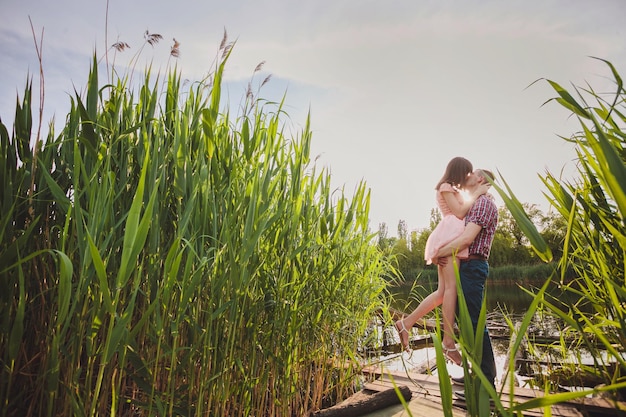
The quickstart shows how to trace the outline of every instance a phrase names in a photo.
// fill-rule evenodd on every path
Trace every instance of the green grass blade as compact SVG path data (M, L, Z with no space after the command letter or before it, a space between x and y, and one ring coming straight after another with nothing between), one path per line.
M507 188L508 194L500 187L496 183L492 182L492 185L496 190L503 200L507 208L516 221L517 224L529 240L534 251L544 262L550 262L552 259L552 254L551 250L535 226L526 214L523 207L510 188L502 176L501 177L503 182Z

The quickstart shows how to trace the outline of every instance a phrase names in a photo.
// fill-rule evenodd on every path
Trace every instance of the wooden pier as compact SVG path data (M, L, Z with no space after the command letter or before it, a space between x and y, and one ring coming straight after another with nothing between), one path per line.
M373 379L353 396L329 409L319 411L313 416L322 417L345 416L343 417L407 417L411 415L415 417L443 417L444 413L438 376L411 372L392 372L378 368L365 371ZM521 411L523 416L533 417L551 415L555 417L618 416L626 416L626 403L613 401L603 398L585 398L564 402L550 406L550 410L539 408ZM519 404L544 395L543 391L515 386L513 397L506 387L501 393L500 400L505 408L514 403ZM453 395L451 412L456 417L467 417L466 402ZM410 415L401 403L394 390L394 384L398 388L406 401ZM452 391L463 391L463 387L452 384Z
M404 417L413 416L444 417L444 408L440 388L439 377L431 372L435 369L434 356L418 364L412 364L409 370L390 370L382 364L364 368L362 372L367 382L361 390L351 397L328 409L320 410L312 415L316 417L333 417L337 416L348 417ZM549 409L538 408L521 411L521 415L531 417L550 415L556 417L594 417L615 416L626 417L626 402L617 401L601 397L586 397L551 405ZM502 389L496 388L500 394L500 401L506 409L515 404L522 404L544 395L543 390L514 386L512 396L507 386ZM465 387L451 384L453 394L451 410L453 417L467 417L467 403L455 395L453 391L463 391ZM411 347L416 348L432 347L432 340L426 335L410 339ZM415 327L430 329L437 323L422 319ZM392 346L385 343L385 347L402 354L400 346ZM395 389L398 389L409 411L401 404L399 396ZM522 358L515 354L516 369Z

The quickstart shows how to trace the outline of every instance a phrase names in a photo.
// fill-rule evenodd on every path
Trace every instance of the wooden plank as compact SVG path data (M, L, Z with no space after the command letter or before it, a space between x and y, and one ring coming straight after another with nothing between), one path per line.
M378 366L362 370L364 374L377 379L365 385L367 389L388 389L391 385L391 377L397 385L408 385L414 394L420 394L424 397L436 399L441 397L438 376L421 374L411 372L389 371ZM573 409L581 411L585 414L593 413L594 414L612 416L626 416L626 402L611 400L599 397L585 397L552 406L553 415L579 415ZM514 387L515 401L519 403L545 395L542 390L523 387ZM502 390L501 402L509 404L509 386L505 385ZM525 415L535 415L529 410ZM381 384L378 388L376 384Z
M592 413L599 413L605 415L626 415L626 402L620 401L614 401L606 398L598 397L583 397L577 399L571 400L564 403L575 407L581 410L586 410ZM521 401L543 396L545 395L542 390L522 387L515 387L514 389L515 397ZM503 390L503 395L508 395L510 391L507 385Z
M441 397L439 382L436 376L431 376L421 375L421 378L417 379L411 378L404 376L394 376L393 382L386 377L384 377L366 384L364 386L365 389L373 391L378 391L387 389L395 383L397 385L405 385L409 387L414 394L425 395L429 395L435 397Z
M394 384L399 385L406 385L411 388L414 394L414 399L420 398L425 399L439 403L441 408L441 395L438 376L432 375L387 373L378 379L364 385L364 389L376 392L383 391L392 388ZM582 415L576 406L570 403L562 403L551 406L551 412L554 417L581 417ZM514 402L520 403L536 397L544 394L537 390L519 388L520 394L519 396L517 386L515 390ZM545 413L543 409L533 409L523 411L523 415L530 417L543 416ZM507 392L504 392L500 400L505 407L510 406L510 397ZM454 397L453 402L454 406L465 408L466 406L465 402ZM461 386L457 389L454 385L452 390L462 390Z
M428 399L419 397L420 398L412 398L410 402L407 405L408 411L401 405L397 405L381 410L374 411L363 416L364 417L411 417L409 416L420 417L424 416L433 417L447 417L440 402L436 402ZM467 417L466 409L454 406L449 410L453 417Z
M355 395L348 399L334 406L314 412L313 416L318 417L355 417L362 416L374 410L386 409L390 406L401 403L400 398L393 387L389 389L380 391L370 395ZM405 402L411 401L412 393L408 386L402 386L398 388ZM356 394L363 394L361 392Z

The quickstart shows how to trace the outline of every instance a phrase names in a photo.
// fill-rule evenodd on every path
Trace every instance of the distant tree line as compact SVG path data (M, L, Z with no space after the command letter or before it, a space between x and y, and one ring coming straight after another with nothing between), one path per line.
M421 274L436 276L436 270L434 266L427 266L423 256L427 239L441 219L441 214L438 209L432 208L430 215L429 227L421 229L409 231L405 220L399 220L397 227L397 237L389 237L389 230L386 223L379 224L377 245L385 252L394 255L397 265L398 273L403 280L411 281ZM534 253L528 240L517 224L510 212L504 206L499 208L499 222L490 255L489 262L492 269L513 266L530 267L541 263L540 259ZM550 247L554 256L553 262L557 262L561 257L566 228L563 218L553 212L544 213L535 204L523 203L524 209Z

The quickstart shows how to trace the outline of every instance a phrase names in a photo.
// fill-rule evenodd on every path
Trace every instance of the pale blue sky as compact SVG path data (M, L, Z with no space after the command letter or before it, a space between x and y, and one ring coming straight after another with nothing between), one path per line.
M38 38L44 29L43 53L46 89L45 125L55 113L58 120L65 117L71 93L84 87L94 49L100 54L115 41L126 41L132 48L115 58L119 66L127 62L142 46L144 32L159 33L165 38L153 50L145 49L141 57L153 59L155 70L165 67L173 37L181 43L181 54L176 63L186 79L197 80L209 71L224 30L237 42L226 71L231 102L238 103L257 63L266 62L259 81L270 73L273 79L262 89L261 96L274 99L287 92L286 105L295 132L305 123L306 113L311 110L313 135L312 154L319 157L316 165L330 168L335 186L344 186L349 196L358 180L366 181L371 190L371 228L377 231L379 222L386 222L393 235L399 220L406 220L409 229L425 228L435 204L433 188L451 157L464 155L477 166L500 171L521 200L548 209L539 177L546 169L572 176L574 151L556 135L570 135L578 126L556 103L540 106L554 94L545 82L526 87L539 78L546 77L567 86L588 83L598 90L607 90L608 67L588 56L607 58L626 77L626 0L469 1L377 1L355 0L333 1L180 1L110 0L107 38L105 43L106 1L62 0L48 1L0 0L0 116L5 123L12 121L17 93L22 94L27 71L35 75L33 86L38 87L38 69L29 20L30 15ZM34 90L34 102L38 105L38 91Z

